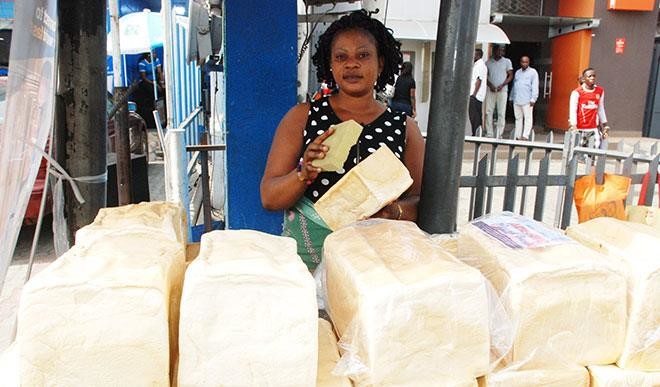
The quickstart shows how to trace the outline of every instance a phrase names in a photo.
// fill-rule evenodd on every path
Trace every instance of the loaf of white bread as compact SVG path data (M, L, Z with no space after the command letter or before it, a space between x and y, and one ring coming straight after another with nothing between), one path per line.
M625 336L626 318L626 281L619 263L571 240L558 231L533 220L507 213L473 221L460 230L458 245L458 258L479 269L490 281L497 291L512 321L516 326L512 349L506 361L511 362L523 361L539 348L553 351L562 362L583 365L614 363L619 357Z
M329 235L324 243L325 291L327 309L342 342L342 371L350 376L357 385L409 386L442 385L462 385L476 385L476 377L486 373L489 363L489 311L485 280L478 271L462 263L441 249L439 245L413 223L403 221L369 220L345 227Z
M202 236L199 256L187 267L181 303L178 379L178 386L312 386L316 383L318 348L318 311L316 301L315 282L296 252L296 243L294 239L248 230L226 230L207 233Z
M653 207L647 206L631 206L626 206L626 219L631 222L640 223L653 227L660 230L660 208Z
M628 289L628 327L622 354L616 363L623 368L650 371L660 371L660 229L638 223L629 222L607 217L601 217L568 228L565 234L585 245L594 249L609 257L621 260L626 266Z
M413 181L407 168L392 152L387 146L382 146L371 154L349 171L318 200L314 206L317 212L330 228L334 230L346 225L373 215L386 205L396 199L412 185Z
M351 382L347 377L335 375L332 373L340 357L337 345L337 339L332 327L331 323L324 319L319 319L318 334L318 344L319 348L318 363L318 369L316 387L351 387Z
M142 233L129 234L123 233L119 235L108 234L88 246L75 246L28 282L24 287L18 312L17 344L20 352L20 376L22 385L31 386L55 385L70 386L115 386L119 385L152 386L168 386L170 381L170 307L173 289L181 284L184 264L184 248L181 244Z
M591 387L656 387L660 386L660 372L648 372L633 370L622 369L614 365L608 365L604 366L589 366L588 368L590 375Z
M564 387L589 387L589 373L585 367L575 367L564 369L539 369L507 370L497 371L489 374L479 379L479 387L526 387L541 386Z
M20 383L25 386L50 385L83 385L104 386L131 385L167 386L170 382L170 350L176 346L176 324L178 320L178 296L183 278L185 255L185 218L181 207L170 203L154 202L115 208L102 209L93 223L81 229L77 235L79 243L32 279L24 286L18 312L18 325L15 345L18 355Z

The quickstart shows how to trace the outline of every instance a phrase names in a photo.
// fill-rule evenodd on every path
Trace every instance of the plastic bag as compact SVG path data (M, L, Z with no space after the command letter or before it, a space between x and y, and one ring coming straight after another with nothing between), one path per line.
M625 176L615 175L605 173L603 179L603 185L596 184L596 175L593 174L577 179L575 183L574 199L578 214L579 223L598 217L612 217L623 220L626 218L624 204L627 197L631 182L630 178Z
M620 354L625 336L626 318L626 282L620 262L606 257L564 236L561 231L525 217L508 213L503 213L482 217L460 228L458 244L458 258L468 265L476 268L490 281L497 292L510 320L514 325L514 335L511 350L503 360L503 365L523 361L540 348L563 354L564 361L576 364L605 364L615 362ZM556 364L557 356L550 359Z
M443 248L441 241L430 237L412 222L372 219L355 223L335 231L325 240L323 264L316 274L322 281L326 308L340 337L339 344L342 356L332 373L348 376L360 385L430 385L474 382L474 378L492 369L492 353L498 360L510 347L511 335L501 334L510 331L505 326L508 320L496 294L488 282L478 271L463 264Z

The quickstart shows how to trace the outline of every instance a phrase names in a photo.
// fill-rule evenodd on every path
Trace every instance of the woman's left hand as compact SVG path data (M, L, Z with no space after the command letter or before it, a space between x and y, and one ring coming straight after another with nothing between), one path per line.
M373 215L372 214L371 218L377 218L388 219L399 220L401 219L402 211L400 204L395 201L395 202L390 203Z

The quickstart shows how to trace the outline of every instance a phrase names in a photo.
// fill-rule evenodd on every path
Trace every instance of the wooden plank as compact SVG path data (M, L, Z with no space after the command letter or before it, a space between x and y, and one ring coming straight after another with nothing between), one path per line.
M519 154L516 154L514 157L510 158L507 167L507 182L505 188L503 208L503 211L509 211L513 212L514 210L518 176L519 160Z
M546 156L540 161L539 168L539 177L537 189L536 193L534 213L533 218L538 221L542 222L545 202L547 184L549 168L549 154L546 153Z

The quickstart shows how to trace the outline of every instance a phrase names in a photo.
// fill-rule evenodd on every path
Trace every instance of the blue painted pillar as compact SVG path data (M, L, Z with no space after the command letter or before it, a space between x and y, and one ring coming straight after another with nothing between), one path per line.
M267 212L261 205L259 187L273 135L281 118L296 102L296 92L297 10L295 1L273 2L269 0L227 0L225 4L225 17L226 29L225 40L227 163L228 178L227 185L227 197L228 203L227 226L231 229L255 229L279 235L282 229L282 212Z

